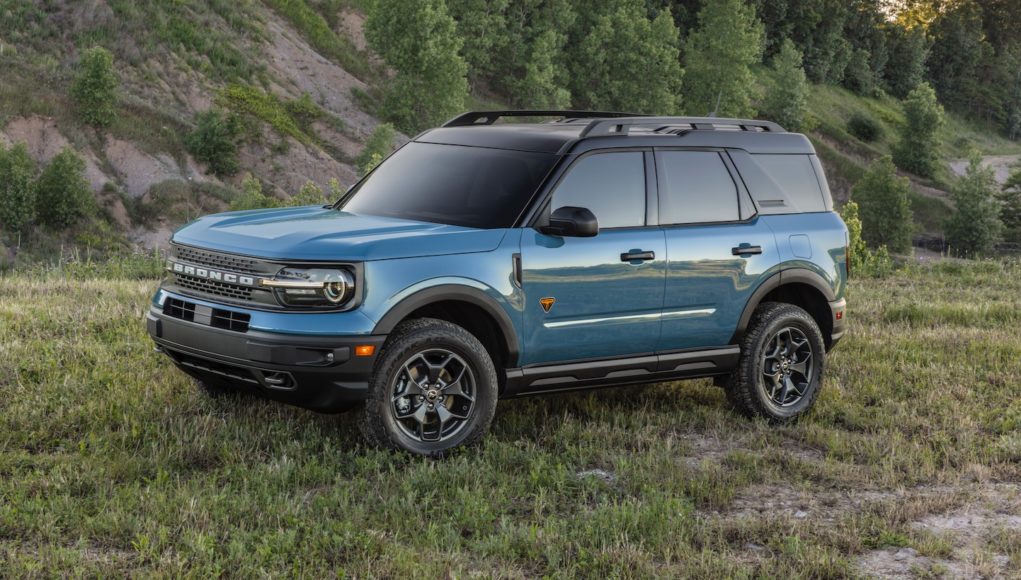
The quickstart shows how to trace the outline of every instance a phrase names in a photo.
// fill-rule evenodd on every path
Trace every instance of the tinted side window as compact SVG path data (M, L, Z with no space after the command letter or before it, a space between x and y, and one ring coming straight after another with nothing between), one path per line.
M657 168L661 178L660 211L660 224L676 224L737 221L739 217L738 194L736 185L719 154L715 152L685 151L659 151L657 155Z
M600 228L609 228L643 226L645 222L646 206L646 192L644 158L642 152L615 152L590 155L579 160L573 165L554 191L551 209L569 206L589 208L596 217Z
M788 211L813 212L826 211L824 197L810 155L753 155L754 161L772 180L783 194L789 204Z

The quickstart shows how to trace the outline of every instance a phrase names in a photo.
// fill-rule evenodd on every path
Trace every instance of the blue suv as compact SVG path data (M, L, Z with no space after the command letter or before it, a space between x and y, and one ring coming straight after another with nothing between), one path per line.
M809 140L770 122L714 118L655 117L578 111L468 112L402 146L333 205L224 213L201 218L174 233L167 278L152 299L146 327L160 350L211 394L247 389L286 403L329 413L360 406L362 431L371 444L432 456L478 441L489 428L499 398L712 376L740 412L779 423L807 412L819 392L827 353L845 333L845 292L848 275L848 230L834 209L820 163ZM510 123L508 117L545 117L556 121Z

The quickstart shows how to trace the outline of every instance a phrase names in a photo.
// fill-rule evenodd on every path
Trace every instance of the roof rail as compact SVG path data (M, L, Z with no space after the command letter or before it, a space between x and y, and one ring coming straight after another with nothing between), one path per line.
M473 111L462 114L446 122L442 127L455 127L479 125L491 125L501 118L506 117L560 117L566 119L577 119L590 118L594 119L623 118L641 118L640 114L617 112L584 111L570 110L499 110L497 111Z
M593 120L580 134L580 138L614 135L627 135L631 127L654 127L656 131L682 125L690 126L692 130L714 130L719 126L737 127L743 131L759 130L764 132L783 133L787 131L777 123L766 121L709 117L659 117L637 116L632 118L624 118L602 119Z

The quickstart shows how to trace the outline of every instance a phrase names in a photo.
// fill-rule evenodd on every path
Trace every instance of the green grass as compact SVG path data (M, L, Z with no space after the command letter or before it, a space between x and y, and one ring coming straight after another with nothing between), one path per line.
M953 508L975 484L969 479L1016 481L1021 474L1020 404L1021 343L1016 330L1021 301L1021 265L951 263L907 270L884 280L855 280L850 292L850 334L831 355L825 388L814 411L795 426L773 427L734 415L719 390L702 381L501 402L492 432L480 446L441 462L363 448L351 416L325 416L251 398L208 399L153 349L144 331L144 315L159 263L137 257L110 267L75 263L0 277L0 565L11 576L229 575L384 576L627 576L838 577L856 574L855 557L875 547L910 545L930 553L947 552L946 541L912 530L911 521ZM783 509L746 510L792 492L834 500L799 520ZM1005 546L1019 569L1017 545L990 535L987 549ZM881 494L848 510L837 499L866 493ZM897 489L916 494L938 483L935 495L881 495Z
M378 78L379 73L375 71L367 56L358 50L350 39L337 34L323 16L303 0L264 0L267 5L289 20L294 27L299 31L318 52L333 60L354 76L369 83ZM335 2L327 2L323 9L337 10L341 6Z

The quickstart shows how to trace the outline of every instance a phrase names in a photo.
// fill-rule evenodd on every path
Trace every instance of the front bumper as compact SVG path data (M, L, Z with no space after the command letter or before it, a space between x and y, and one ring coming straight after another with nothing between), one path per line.
M147 330L161 352L166 353L180 369L197 378L228 382L239 387L256 389L272 399L297 406L324 412L336 412L344 409L351 403L365 399L375 360L386 337L378 335L340 336L306 336L271 333L254 330L243 332L218 328L165 315L155 304L147 314ZM373 356L355 356L355 346L370 345L375 347Z

